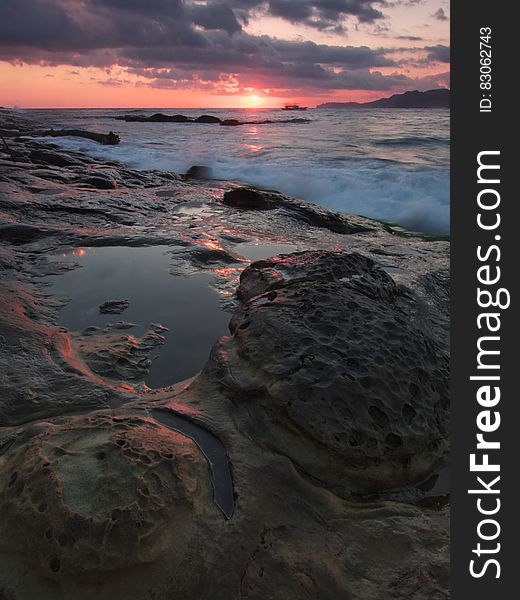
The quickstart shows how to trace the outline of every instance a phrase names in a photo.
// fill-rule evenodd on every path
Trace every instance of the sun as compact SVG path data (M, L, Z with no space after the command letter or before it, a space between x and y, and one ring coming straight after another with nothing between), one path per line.
M250 96L249 99L251 103L251 104L256 105L260 100L259 96L255 94L254 94Z

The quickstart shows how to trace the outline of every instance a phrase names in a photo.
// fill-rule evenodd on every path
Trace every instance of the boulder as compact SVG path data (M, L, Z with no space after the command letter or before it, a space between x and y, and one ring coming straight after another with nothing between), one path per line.
M237 406L244 405L240 413L248 415L248 432L262 445L289 457L303 471L345 497L413 485L430 474L445 455L448 444L449 390L449 359L443 343L432 331L427 317L428 305L410 290L400 287L370 259L356 253L312 251L282 256L254 263L242 273L238 296L243 305L230 322L232 338L221 341L214 353L219 380Z

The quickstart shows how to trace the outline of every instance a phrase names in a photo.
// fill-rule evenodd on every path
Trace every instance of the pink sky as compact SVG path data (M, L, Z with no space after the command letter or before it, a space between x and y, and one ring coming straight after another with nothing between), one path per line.
M2 0L0 7L0 105L10 107L275 107L291 101L310 106L327 101L366 101L410 89L428 89L449 85L449 4L444 0L401 0L385 3L355 0L356 9L332 14L323 9L322 0L307 3L305 10L293 0L285 0L280 4L258 1L254 10L244 11L240 0L229 0L225 8L218 2L214 13L210 12L212 0L205 3L175 0L76 0Z

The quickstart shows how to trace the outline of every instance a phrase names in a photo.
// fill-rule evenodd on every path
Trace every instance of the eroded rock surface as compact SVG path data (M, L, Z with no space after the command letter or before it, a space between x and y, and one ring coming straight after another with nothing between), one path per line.
M250 190L256 201L270 210L245 210L224 199L243 194L236 182L185 179L172 173L137 171L115 162L105 162L26 137L36 126L28 120L3 111L0 126L9 148L0 148L0 436L0 595L18 600L207 599L216 600L328 600L447 599L449 523L446 489L434 490L447 448L447 388L449 243L399 234L363 217L339 214L272 191ZM99 246L143 247L167 245L170 274L208 273L231 320L229 337L217 342L201 375L165 389L151 390L141 385L153 352L160 352L164 331L151 307L140 336L134 335L136 323L120 320L80 331L68 331L59 325L60 309L68 299L54 297L45 281L78 267L77 263L55 260L61 252L73 256ZM226 517L215 503L208 460L187 433L175 432L153 417L165 409L205 430L225 448L231 470L235 509ZM244 244L266 250L290 243L298 252L252 263L240 253ZM109 291L90 308L97 315L100 301L120 295Z
M41 424L26 432L10 450L10 460L0 465L0 504L3 517L1 525L0 546L22 552L30 564L43 576L52 579L110 571L156 560L168 549L171 536L189 546L190 535L197 535L197 513L213 510L207 463L192 441L146 419L103 416L69 418L60 424Z
M396 286L392 278L370 259L355 253L304 252L257 262L243 272L238 293L243 305L232 319L230 326L233 336L215 349L217 378L235 402L244 405L248 413L247 424L250 436L288 456L307 473L344 494L385 490L415 483L430 473L446 452L449 403L449 360L441 342L432 334L425 302L410 290Z

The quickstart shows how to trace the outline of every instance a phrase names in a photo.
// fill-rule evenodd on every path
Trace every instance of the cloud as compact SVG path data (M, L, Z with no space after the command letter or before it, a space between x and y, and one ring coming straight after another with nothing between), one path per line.
M427 46L423 49L427 52L426 58L428 62L435 62L450 63L450 48L446 46L440 44L435 46Z
M230 34L241 31L242 27L229 5L217 2L205 5L199 4L191 6L187 9L187 14L194 24L198 25L207 30L223 30Z
M213 0L200 1L184 0L0 0L0 60L21 63L78 67L119 68L118 76L108 75L104 85L126 85L136 81L141 85L181 89L188 88L232 92L248 87L285 90L296 89L316 90L353 89L378 90L401 90L417 81L399 72L407 60L396 61L396 49L320 44L310 41L288 41L264 35L250 35L242 25L257 14L267 14L317 28L327 28L347 17L360 22L375 22L383 16L375 6L384 7L386 3L369 0ZM401 50L423 54L423 64L449 61L449 48L439 45ZM406 39L420 41L416 36L400 36Z
M249 17L253 14L259 14L282 18L290 22L295 23L322 30L342 28L342 22L347 18L351 18L361 23L371 23L384 17L383 13L376 7L386 5L386 0L227 0L231 7L244 11Z
M444 10L443 8L439 8L432 16L438 20L445 21L449 20L448 16L446 15Z

